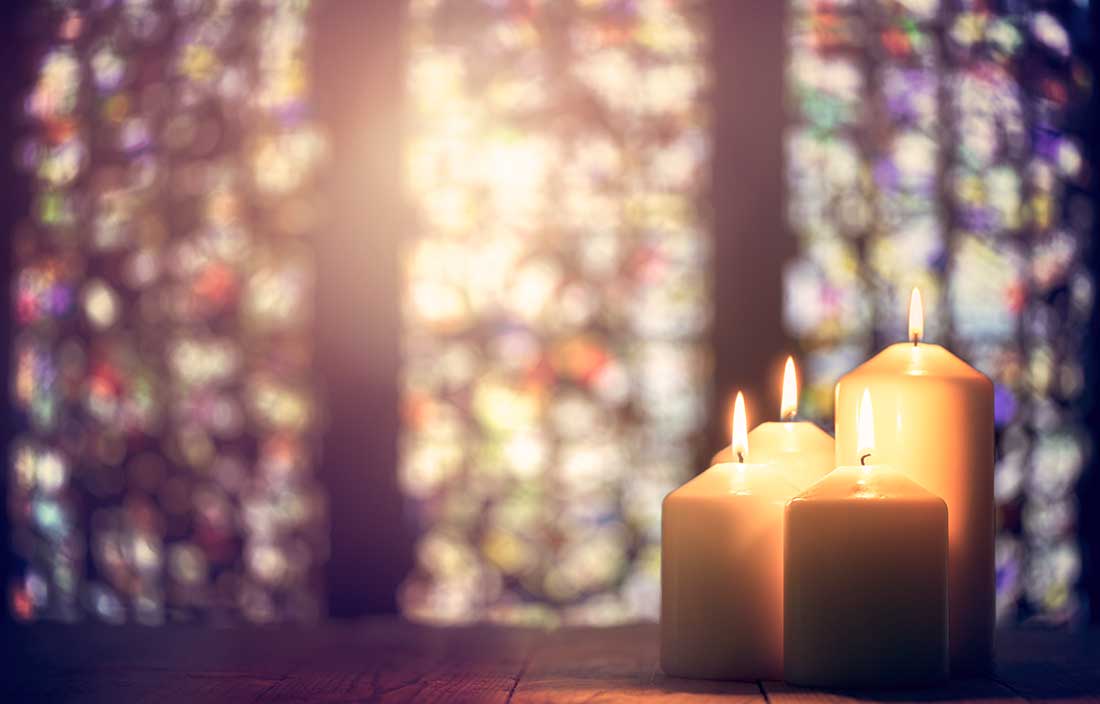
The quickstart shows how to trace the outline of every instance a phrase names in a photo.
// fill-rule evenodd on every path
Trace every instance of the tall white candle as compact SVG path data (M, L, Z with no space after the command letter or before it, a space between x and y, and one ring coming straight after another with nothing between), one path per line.
M750 680L780 678L782 671L782 541L784 504L798 491L772 466L744 462L748 449L743 396L738 392L734 415L734 462L714 465L666 497L662 507L662 530L660 664L666 674L683 677Z
M993 389L990 380L941 346L920 342L923 334L923 313L918 290L914 290L910 304L910 342L894 344L840 379L836 387L836 460L838 465L858 465L857 429L853 422L862 390L869 389L875 400L874 417L877 439L876 460L894 467L946 501L949 514L949 611L951 668L955 674L986 672L992 668L993 630L995 609L993 464L994 452Z

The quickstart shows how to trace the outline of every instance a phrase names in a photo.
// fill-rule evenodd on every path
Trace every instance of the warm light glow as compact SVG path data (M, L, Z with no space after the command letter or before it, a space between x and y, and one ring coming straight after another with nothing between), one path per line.
M780 418L784 420L793 420L797 414L798 406L798 401L797 378L793 358L789 356L786 361L783 377Z
M743 394L739 391L736 396L733 416L731 449L733 455L739 462L743 462L748 453L747 424L745 405Z
M921 296L918 288L914 287L911 296L909 311L909 339L915 344L919 342L923 335L924 323L924 316Z
M874 449L875 442L874 433L873 411L869 389L865 388L859 406L857 413L857 451L863 464L865 459Z

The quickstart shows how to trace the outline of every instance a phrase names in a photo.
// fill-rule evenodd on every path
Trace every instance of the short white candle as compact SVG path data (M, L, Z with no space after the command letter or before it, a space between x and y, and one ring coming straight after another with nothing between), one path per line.
M779 678L782 670L782 537L784 504L798 491L773 466L743 462L748 450L743 396L737 394L733 426L735 462L714 465L666 497L662 509L662 572L660 664L668 675L699 678L753 680Z
M827 474L835 467L835 447L833 438L812 422L797 421L798 397L797 377L793 357L788 357L784 370L780 411L781 421L761 423L749 433L748 440L752 450L749 460L754 463L775 465L798 488L803 489ZM712 459L711 465L733 461L732 447L728 446L717 453Z
M879 687L927 684L944 679L948 673L947 582L947 504L890 466L870 464L838 468L789 502L786 512L784 627L785 679L793 684L820 687ZM861 459L865 462L874 458L873 424L870 396L865 390L859 413Z

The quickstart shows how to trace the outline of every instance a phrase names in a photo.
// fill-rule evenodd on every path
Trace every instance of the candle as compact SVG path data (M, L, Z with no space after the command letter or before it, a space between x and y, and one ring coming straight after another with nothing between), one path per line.
M874 449L871 398L865 390L858 421L860 466L840 467L790 501L786 509L784 628L785 679L792 684L820 687L880 687L927 684L946 678L948 665L947 616L947 505L902 473L884 465L868 463L878 459Z
M858 394L867 387L876 399L874 422L878 432L877 459L906 473L909 477L946 501L949 514L949 633L952 671L957 674L989 671L992 665L992 638L995 608L994 565L993 433L993 389L990 380L941 346L921 342L923 331L923 312L919 292L914 289L910 303L909 342L892 345L839 380L836 389L836 455L838 464L857 464L859 451L856 430L849 421L855 417Z
M832 470L835 465L835 451L833 438L812 422L796 421L798 402L797 378L793 358L788 356L784 370L780 414L781 422L766 422L759 425L750 432L748 439L752 449L751 462L774 465L798 488L805 488ZM733 461L732 449L728 446L717 453L712 459L711 465Z
M662 506L662 533L660 655L661 667L668 675L697 678L754 680L779 678L782 670L782 521L784 505L797 491L774 467L744 462L749 449L743 396L737 393L733 424L734 462L714 465L666 497Z

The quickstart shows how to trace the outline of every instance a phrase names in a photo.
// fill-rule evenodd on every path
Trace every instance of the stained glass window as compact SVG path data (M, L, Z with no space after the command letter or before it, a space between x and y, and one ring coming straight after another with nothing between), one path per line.
M1081 336L1094 299L1094 285L1080 256L1095 212L1083 189L1082 111L1092 81L1078 29L1088 27L1085 2L1025 2L1008 4L979 2L943 3L933 0L792 0L790 7L788 86L794 119L786 137L790 220L801 250L785 272L785 322L802 343L807 364L807 400L818 418L830 417L834 380L874 351L903 337L909 288L920 285L928 312L928 340L948 344L994 379L997 435L996 495L998 500L997 582L1000 617L1066 620L1075 612L1080 553L1074 538L1076 508L1072 489L1087 457L1079 402L1083 384Z
M474 619L544 622L606 622L655 615L658 598L659 511L662 497L690 475L693 452L705 421L710 358L702 342L710 320L708 268L710 246L702 207L709 177L708 52L702 6L686 1L469 2L454 0L415 0L410 7L410 135L407 145L406 183L418 210L418 225L407 246L405 312L401 483L421 525L414 572L400 590L402 609L415 618L448 621Z
M326 554L325 499L313 477L314 411L309 324L313 272L308 237L317 214L310 192L312 170L325 145L310 119L305 60L308 0L178 0L174 2L59 0L36 9L42 49L33 86L23 105L28 130L17 157L33 181L33 206L16 234L14 401L24 421L11 450L9 512L18 572L7 589L12 613L21 620L91 618L154 624L167 620L266 621L310 619L320 612L319 568Z

